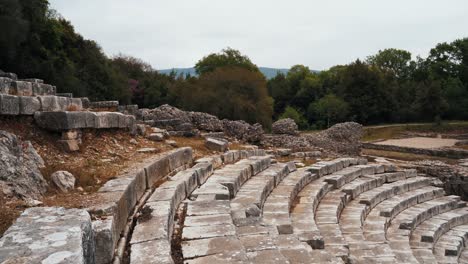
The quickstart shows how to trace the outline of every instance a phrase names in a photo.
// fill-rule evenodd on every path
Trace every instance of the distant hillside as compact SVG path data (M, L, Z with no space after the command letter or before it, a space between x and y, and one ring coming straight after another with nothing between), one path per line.
M281 73L287 74L289 70L290 69L273 68L263 67L259 67L260 71L265 75L267 79L271 79L271 78L275 77L278 72L283 72ZM193 76L197 75L194 68L190 68L181 68L167 69L159 70L157 71L163 74L169 74L173 71L175 71L177 75L182 74L184 75L189 74Z

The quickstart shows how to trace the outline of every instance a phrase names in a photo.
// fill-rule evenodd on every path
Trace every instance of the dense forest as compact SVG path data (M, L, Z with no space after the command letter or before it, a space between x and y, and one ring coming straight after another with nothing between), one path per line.
M200 59L195 66L198 77L160 74L147 63L131 56L121 55L108 58L96 42L85 39L75 31L71 23L49 8L48 0L1 0L0 5L0 69L16 73L22 77L36 77L56 85L59 92L71 92L77 97L86 96L93 100L118 100L123 104L135 103L142 107L154 107L166 103L188 110L209 112L223 118L242 119L252 123L259 122L268 128L275 119L291 116L303 129L326 127L341 121L352 120L365 124L426 121L437 122L443 120L468 119L468 38L438 44L431 50L426 58L414 57L408 51L396 49L386 49L366 58L318 72L314 72L302 65L293 66L287 74L280 73L268 81L251 60L236 50L228 48Z

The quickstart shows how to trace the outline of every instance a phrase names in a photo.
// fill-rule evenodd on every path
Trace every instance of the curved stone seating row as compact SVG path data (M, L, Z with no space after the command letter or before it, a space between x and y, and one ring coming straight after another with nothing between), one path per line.
M454 228L442 235L437 242L434 247L434 254L438 263L458 263L458 260L468 240L468 225L464 224L466 225L461 225Z
M41 127L48 130L57 131L90 128L98 129L115 128L127 128L132 129L135 124L135 117L130 115L126 115L116 112L93 112L81 111L73 112L64 111L60 112L36 112L34 116L36 123Z
M43 80L37 79L25 79L17 80L16 77L15 76L8 76L11 77L15 77L15 78L0 77L0 94L13 95L25 96L42 95L55 95L56 91L56 87L48 84L44 84Z
M0 115L34 115L35 112L42 111L66 111L70 110L73 105L73 111L79 111L83 109L82 103L82 99L78 98L73 98L53 96L24 96L8 95L0 94Z
M342 211L352 199L361 193L372 189L382 185L387 177L393 173L385 174L386 170L390 171L394 171L393 167L376 164L370 164L368 165L361 165L350 167L325 177L324 181L331 183L329 180L331 178L339 184L333 184L333 191L328 192L321 200L315 213L315 220L319 232L324 241L325 251L331 255L342 259L347 260L349 255L348 244L343 235L339 223L339 221Z
M186 263L201 263L202 261L227 260L232 260L233 256L238 261L242 262L247 260L247 253L242 245L241 240L236 235L236 231L231 214L230 200L236 197L236 195L246 181L265 170L270 164L270 156L254 156L216 170L213 174L200 188L194 191L187 203L187 210L182 231L182 252Z
M415 171L409 170L403 174L396 172L384 175L385 180L390 182L362 193L353 200L349 204L343 211L340 220L340 224L341 230L349 248L350 257L357 259L357 263L373 263L375 257L379 256L378 261L382 263L390 263L395 261L395 257L389 245L385 244L385 225L381 227L378 223L376 231L370 223L368 227L371 232L366 233L363 228L368 220L371 224L374 219L371 218L367 219L369 213L371 213L375 206L386 200L398 195L429 185L432 181L428 178L422 177L415 177ZM376 211L377 215L378 221L380 218L380 211ZM401 180L393 181L396 178L401 178ZM373 242L377 239L379 242Z
M205 183L213 176L215 168L219 168L224 164L229 164L234 162L242 157L246 158L264 154L264 150L243 150L241 151L230 151L219 156L213 156L202 158L197 160L192 168L183 170L179 172L156 188L156 189L146 202L142 215L134 229L130 243L131 250L130 259L130 263L173 263L171 252L171 242L174 224L174 220L175 214L180 204L196 190ZM229 213L216 219L211 217L210 210L216 210L216 205L202 209L203 205L199 202L198 206L188 206L187 215L194 216L186 218L184 233L185 239L194 239L198 238L200 229L207 231L204 234L209 237L213 237L213 233L210 234L210 227L213 231L213 223L220 223L219 221L226 221L226 216L230 219ZM245 166L249 168L250 164ZM223 231L230 232L227 229Z
M363 226L364 236L366 241L379 242L386 240L386 231L393 218L402 211L411 206L443 196L445 193L443 189L437 187L428 186L398 195L384 201L378 205L369 213Z
M410 238L412 230L421 223L427 219L429 219L439 214L458 208L460 199L458 196L447 196L438 198L415 205L404 210L399 214L395 216L387 230L386 235L387 241L393 252L398 263L418 263L417 259L414 256L410 246Z
M440 214L425 221L415 228L411 235L410 244L414 255L420 262L427 263L437 263L436 257L433 253L435 244L443 234L458 226L464 225L468 223L468 208L464 207Z
M99 189L97 194L99 203L88 209L89 213L99 220L93 222L93 226L96 236L96 263L109 263L114 256L114 250L122 233L126 227L129 218L132 214L137 203L143 196L146 191L152 188L155 183L158 182L180 170L184 169L192 163L192 148L180 148L163 154L157 158L153 158L146 161L137 167L114 179L107 182Z
M286 164L282 163L273 164L273 165L249 179L242 187L239 191L236 196L231 202L231 210L234 223L237 226L247 225L256 222L261 216L265 200L274 188L282 181L285 176L296 169L294 163L290 163Z

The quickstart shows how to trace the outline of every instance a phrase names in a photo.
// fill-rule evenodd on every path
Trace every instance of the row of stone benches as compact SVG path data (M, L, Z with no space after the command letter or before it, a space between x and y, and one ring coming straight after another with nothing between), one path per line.
M17 80L6 77L0 77L0 94L10 95L25 96L35 96L52 95L56 95L56 87L48 84L44 84L43 80L37 79L25 79Z
M213 171L224 164L226 169L238 165L227 165L235 162L240 159L244 159L258 155L264 155L264 150L243 150L241 151L230 151L219 156L213 156L197 160L196 165L191 168L178 173L167 181L160 185L146 202L146 208L148 216L142 216L138 222L135 228L130 241L131 248L130 263L172 263L171 250L171 241L174 223L174 217L177 210L182 201L190 196L200 198L207 193L200 193L198 187L208 182L212 177ZM190 208L186 215L191 217L191 212L196 211L206 211L199 208ZM224 192L220 195L213 194L218 198L229 197L228 193ZM196 229L192 233L192 237L197 235ZM190 225L190 220L187 218L185 223ZM191 226L186 234L190 237L190 230ZM207 210L216 210L208 207ZM197 220L192 221L193 226L194 224Z
M83 109L82 100L81 98L72 98L53 96L26 96L4 95L0 94L0 115L32 115L36 112L41 111L80 111Z

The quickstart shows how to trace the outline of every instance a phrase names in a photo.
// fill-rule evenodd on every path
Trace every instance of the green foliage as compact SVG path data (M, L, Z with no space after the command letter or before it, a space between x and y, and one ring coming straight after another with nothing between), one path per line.
M303 113L302 113L296 109L290 106L287 106L284 111L279 117L279 119L291 118L292 119L295 121L299 128L299 129L304 130L309 128L307 121Z
M250 71L260 72L259 71L258 67L250 61L248 57L243 55L237 50L230 48L226 48L220 53L214 53L207 56L203 58L196 63L195 68L197 74L202 75L213 71L218 68L231 66L232 67L239 67L244 68Z
M308 113L309 119L326 120L326 126L329 127L335 123L342 121L344 121L348 114L348 104L342 99L338 97L333 94L328 94L317 101L309 105Z
M377 55L369 56L367 60L368 64L374 65L383 71L388 71L392 74L398 78L404 78L408 77L411 72L411 67L413 67L415 63L411 63L411 53L407 51L403 50L395 49L386 49L375 54Z
M271 126L273 110L273 103L272 98L268 96L265 77L259 72L255 72L239 67L229 67L216 68L213 72L204 73L199 79L186 80L188 81L180 80L171 88L171 92L176 99L176 104L185 109L206 112L213 114L221 118L226 118L236 120L244 120L250 123L258 122L267 128Z
M386 49L368 57L365 62L359 61L333 67L316 74L304 65L294 65L287 74L280 73L267 82L257 66L246 56L234 49L229 48L207 56L197 62L195 68L200 77L169 75L161 75L148 64L136 58L120 55L110 60L95 41L85 39L75 31L71 24L50 8L47 0L1 0L0 5L0 69L16 73L23 78L40 78L57 86L59 92L72 92L76 97L86 96L93 100L117 99L122 103L135 103L142 107L154 107L166 103L189 110L204 111L224 118L245 120L252 123L259 122L268 128L273 118L292 117L303 130L311 126L328 126L334 123L349 120L370 124L397 122L432 121L451 119L468 119L468 38L437 44L430 52L427 58L412 58L410 52L397 49Z

